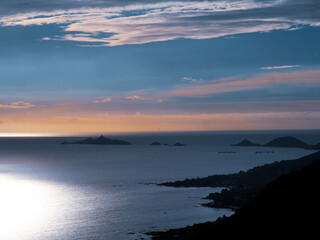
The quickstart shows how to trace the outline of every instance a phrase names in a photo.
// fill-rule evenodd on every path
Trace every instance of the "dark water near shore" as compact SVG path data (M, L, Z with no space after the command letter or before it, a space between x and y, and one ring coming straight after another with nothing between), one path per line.
M154 183L194 177L202 177L213 174L230 173L246 170L255 166L285 159L294 159L313 152L301 149L292 149L276 148L270 149L275 153L256 154L257 147L240 148L228 146L245 138L261 144L280 136L295 136L310 144L320 143L320 130L315 131L246 131L178 133L122 134L110 137L129 141L134 145L126 146L60 145L63 140L73 140L77 138L0 138L0 229L0 239L137 239L144 236L142 232L168 229L216 219L219 216L232 214L229 210L204 208L198 205L207 201L200 198L220 189L204 188L176 189L143 184L141 183ZM155 146L148 145L154 141L171 144L178 141L187 144L187 147ZM223 154L218 152L236 152Z

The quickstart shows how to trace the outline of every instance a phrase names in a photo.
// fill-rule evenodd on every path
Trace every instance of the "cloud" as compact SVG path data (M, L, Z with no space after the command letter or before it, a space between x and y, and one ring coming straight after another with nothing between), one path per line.
M106 98L105 98L101 100L95 100L94 103L107 103L112 101L113 100L109 97L108 97Z
M285 65L281 66L276 66L266 67L262 67L259 69L268 70L280 69L293 68L300 67L300 65Z
M0 104L0 109L27 109L33 107L35 107L35 105L30 104L32 103L27 103L19 101L20 102L13 102L10 104L6 105Z
M199 79L187 77L183 77L182 80L182 81L192 83L196 83L203 82L203 81L200 77Z
M107 97L109 98L106 98L100 101L103 103L110 102L111 102L111 98Z
M78 45L83 47L100 46L114 46L126 44L140 44L157 41L165 41L179 38L204 39L246 33L277 30L282 29L293 30L307 25L312 26L320 26L320 2L312 0L299 1L295 0L245 0L225 1L219 0L217 1L160 1L152 3L135 2L124 1L121 5L107 6L103 4L99 7L95 4L89 4L89 1L80 8L72 8L67 10L35 11L24 13L7 15L0 18L0 25L5 26L29 26L34 25L57 24L63 25L63 33L58 36L47 36L46 38L62 41L72 41L84 43Z
M45 11L51 11L63 9L68 10L78 8L90 8L99 7L97 8L107 7L122 6L135 3L149 1L147 0L51 0L47 1L41 0L0 0L0 15L4 16L9 14L18 13L32 12ZM157 0L162 1L164 0Z
M135 95L136 96L129 96L125 97L128 99L135 100L142 100L143 98L139 96Z
M285 84L289 85L296 84L302 85L319 84L320 82L320 71L305 71L301 72L279 73L261 74L254 77L249 78L245 79L234 78L226 79L221 79L217 81L212 81L205 84L191 85L187 85L177 86L177 89L169 92L165 93L165 95L177 97L195 97L221 93L241 91L253 89L262 88L273 86L277 84Z

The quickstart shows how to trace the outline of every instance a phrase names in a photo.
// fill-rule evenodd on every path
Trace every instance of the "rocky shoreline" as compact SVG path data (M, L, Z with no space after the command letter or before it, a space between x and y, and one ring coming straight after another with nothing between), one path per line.
M207 203L201 205L214 208L226 208L235 210L243 206L252 199L268 184L274 181L281 176L302 168L310 164L315 160L320 158L320 152L315 153L295 160L282 160L282 161L255 167L246 171L241 171L235 174L219 175L214 175L202 178L190 179L186 179L181 181L161 183L157 185L171 187L224 187L221 192L211 193L205 198L214 201Z
M228 239L231 237L245 237L251 239L258 237L257 233L263 233L264 236L280 236L292 237L302 233L306 236L317 233L317 228L314 228L314 216L318 216L319 208L318 204L319 200L320 160L320 152L317 152L295 160L287 160L293 163L290 165L286 160L273 164L268 164L264 166L255 168L255 172L265 172L266 169L275 167L281 170L278 177L272 181L260 186L259 190L252 199L248 199L242 202L241 207L236 206L234 215L220 218L214 222L209 222L178 229L173 229L163 232L151 232L147 233L154 240L192 240L209 239L221 237ZM283 166L292 166L287 169L287 173L283 174ZM250 170L239 175L247 175ZM226 182L229 177L223 177ZM234 197L233 193L229 192L227 193ZM235 192L241 192L240 188ZM182 187L181 181L178 186ZM213 198L219 196L214 194ZM232 179L237 179L234 175ZM226 197L226 193L223 193L224 197Z

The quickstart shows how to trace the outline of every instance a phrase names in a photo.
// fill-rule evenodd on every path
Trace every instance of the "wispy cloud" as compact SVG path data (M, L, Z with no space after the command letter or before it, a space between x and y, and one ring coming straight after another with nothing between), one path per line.
M262 67L259 69L268 70L280 69L293 68L300 67L300 65L284 65L280 66L274 66L266 67Z
M243 79L238 78L222 79L215 81L208 82L205 84L189 85L185 85L177 86L176 90L170 91L165 94L169 96L182 97L195 97L228 92L233 92L253 89L262 88L273 86L277 84L298 84L302 85L313 84L320 84L320 71L304 71L302 72L278 73L261 74L254 77Z
M105 97L107 98L104 98L100 100L95 100L94 103L108 103L112 101L113 100L109 97Z
M125 97L128 99L135 100L142 100L143 98L139 96L135 95L133 96L129 96Z
M35 105L30 104L32 103L27 103L20 101L18 102L13 102L10 104L4 105L6 104L0 104L0 109L25 109L33 107L35 107Z
M37 11L21 14L10 15L0 18L1 26L23 26L53 24L64 24L63 33L58 36L46 36L43 40L73 41L87 43L78 45L88 47L95 46L114 46L126 44L139 44L157 41L165 41L179 38L202 39L245 33L268 31L279 29L295 29L299 26L305 25L320 26L320 15L309 9L319 9L320 3L316 1L308 0L302 2L294 0L277 0L263 1L247 0L225 1L179 1L157 2L150 4L144 4L140 3L114 7L84 8L65 10L43 11Z
M203 82L203 79L202 78L196 79L198 78L184 77L183 76L182 81L192 83L198 83Z

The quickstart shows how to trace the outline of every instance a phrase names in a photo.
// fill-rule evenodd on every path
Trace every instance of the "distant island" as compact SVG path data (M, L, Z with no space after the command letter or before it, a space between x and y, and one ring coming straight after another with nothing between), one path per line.
M274 139L267 143L262 145L263 144L253 143L246 139L237 144L233 144L230 146L251 146L270 147L274 147L293 148L301 148L311 150L320 150L320 143L319 143L315 145L310 145L304 142L297 138L291 136L287 136L285 137L281 137Z
M90 137L83 140L78 141L70 142L65 141L60 144L66 145L64 144L82 144L99 145L131 145L131 143L126 141L114 139L107 138L102 135L101 136L95 139L94 139Z
M172 145L166 144L161 144L160 142L154 141L156 142L153 142L149 145L156 146L162 146L160 145L167 146L187 146L185 144L178 142Z
M244 140L237 144L233 144L230 146L261 146L261 144L253 143L250 141L246 139L244 139Z
M318 229L315 224L314 219L318 216L319 208L319 183L320 161L320 152L316 153L297 160L289 160L295 163L305 161L306 166L295 170L281 176L266 185L240 208L232 216L219 218L216 221L197 224L178 229L173 229L163 232L149 232L148 235L151 235L153 240L194 240L221 239L227 239L238 238L251 239L270 238L285 236L286 240L295 236L304 236L305 239L309 239L318 234Z
M173 145L174 146L187 146L185 144L178 142Z

